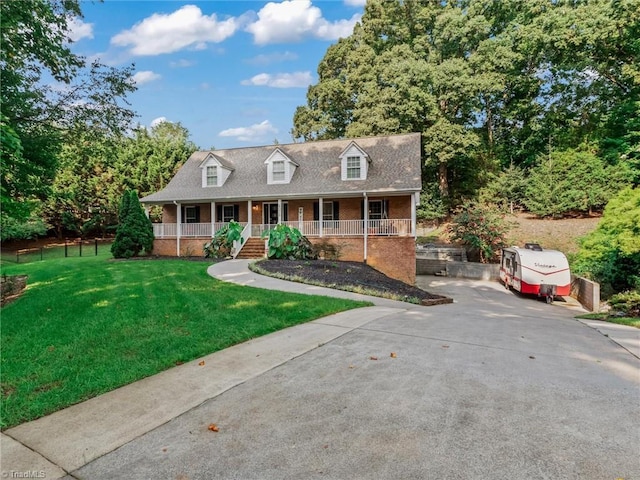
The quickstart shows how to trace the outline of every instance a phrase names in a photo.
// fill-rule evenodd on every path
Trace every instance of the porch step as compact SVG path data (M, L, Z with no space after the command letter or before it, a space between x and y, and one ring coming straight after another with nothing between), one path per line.
M253 259L260 258L264 257L265 252L265 248L264 239L256 238L249 238L244 245L236 258L241 259Z

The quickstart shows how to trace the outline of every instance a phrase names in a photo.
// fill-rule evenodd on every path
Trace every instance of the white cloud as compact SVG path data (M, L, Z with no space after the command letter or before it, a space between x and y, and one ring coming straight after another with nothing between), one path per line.
M85 23L81 18L77 17L73 17L68 19L67 26L68 28L67 35L70 41L75 42L79 41L80 39L87 38L92 39L94 38L93 31L93 23Z
M307 37L313 37L325 40L335 40L341 37L346 37L350 35L356 22L360 20L362 14L354 14L351 19L331 22L322 17L322 12L318 7L312 6L311 0L286 0L280 3L268 2L258 13L258 20L246 26L246 30L254 35L254 42L259 45L288 42L299 41Z
M111 39L111 44L116 46L129 47L132 54L140 56L151 55L156 55L175 52L188 47L199 49L206 48L207 42L218 43L233 35L241 24L238 19L232 17L225 20L219 21L215 13L208 16L203 14L199 7L192 5L187 5L170 14L162 14L156 13L136 24L131 29L120 32Z
M141 85L160 79L161 75L156 73L152 71L139 71L134 74L131 78L137 85Z
M170 62L169 65L172 68L183 68L190 67L196 64L195 63L195 62L189 60L183 59L178 59L180 60Z
M264 86L276 88L305 88L313 83L311 74L308 70L303 72L285 73L272 74L262 73L255 76L248 80L244 80L240 83L243 85Z
M274 63L278 63L288 61L294 61L299 58L297 54L292 52L287 51L283 53L276 52L269 54L261 54L247 60L246 62L253 65L268 65Z
M150 128L154 128L155 127L161 123L166 123L164 122L170 123L167 119L166 117L162 116L156 118L150 122Z
M248 127L241 127L224 130L219 133L219 136L226 137L234 137L240 141L251 141L264 138L271 134L277 135L278 131L267 119L259 124L255 124Z
M366 3L366 0L344 0L345 5L355 7L364 7Z

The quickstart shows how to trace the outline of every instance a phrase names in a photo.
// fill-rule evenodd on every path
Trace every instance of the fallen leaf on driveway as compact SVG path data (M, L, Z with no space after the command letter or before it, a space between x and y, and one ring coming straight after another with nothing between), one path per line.
M529 356L530 359L534 359L537 357L533 356Z
M205 365L205 361L200 361L198 365L200 366L204 366Z
M379 359L375 356L370 356L370 358L368 359L373 360L377 360Z
M442 348L446 348L445 349L450 347L448 346L450 345L442 345Z
M219 430L218 426L215 424L213 423L208 426L208 430L212 431L213 432L218 432Z
M397 358L397 354L395 352L391 352L390 357L393 358Z

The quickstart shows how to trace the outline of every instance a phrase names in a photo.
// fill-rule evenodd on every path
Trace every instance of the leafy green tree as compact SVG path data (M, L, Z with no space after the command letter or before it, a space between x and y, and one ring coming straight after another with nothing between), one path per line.
M47 234L47 226L40 217L33 215L25 220L18 220L0 211L0 241L14 240L31 239Z
M614 293L633 289L640 290L640 188L626 188L611 199L604 210L603 216L596 229L581 240L580 249L572 266L576 273L588 276L601 284L601 292L605 298Z
M602 209L612 195L616 193L622 186L629 184L623 167L608 166L585 145L581 150L568 149L563 151L552 151L548 157L541 159L540 164L533 168L530 172L525 193L524 203L530 212L540 216L561 216L569 212L576 212L585 214Z
M90 233L104 235L111 227L117 225L118 203L125 188L115 180L115 162L118 149L124 140L116 137L101 135L100 132L79 129L75 139L68 138L61 146L57 171L51 186L51 192L43 203L43 215L53 227L59 238L65 233L85 235Z
M189 140L189 131L179 123L161 122L149 129L140 126L134 130L132 136L124 138L118 148L114 168L114 174L116 183L124 187L138 190L143 197L163 189L182 165L198 147Z
M134 113L127 107L125 96L136 88L131 81L131 68L115 69L95 62L88 66L84 58L73 53L70 48L70 23L73 18L82 16L79 0L25 0L0 2L0 45L0 62L2 81L0 85L0 108L2 115L3 139L9 134L18 139L21 149L15 149L15 142L9 147L14 153L2 159L2 193L3 211L17 220L27 218L38 202L47 198L58 167L58 155L65 139L74 138L80 129L95 129L110 133L122 132L128 125Z
M44 203L44 214L59 236L66 231L82 235L91 233L105 235L117 224L117 210L121 195L126 189L135 189L144 196L162 189L174 175L179 167L197 149L190 140L188 131L179 124L163 122L149 129L138 127L131 136L113 136L94 129L78 129L75 137L65 139L60 151L58 168L48 197Z
M484 203L493 203L513 214L514 210L523 206L523 200L527 183L527 179L525 171L518 167L511 165L508 169L497 175L493 175L491 180L486 187L482 188L479 193L479 200Z
M447 228L447 234L452 241L459 242L469 248L472 258L477 256L482 264L497 261L500 249L506 245L506 235L511 227L504 214L495 206L471 201L459 208L451 223Z
M540 155L552 150L576 149L585 142L597 145L599 154L609 165L626 164L638 184L638 102L640 98L640 49L639 36L640 12L635 1L594 0L589 2L524 0L489 2L482 0L427 2L414 0L368 0L361 23L355 27L352 35L329 47L318 68L318 83L308 88L307 104L296 109L292 136L306 140L412 132L422 132L425 164L423 179L438 186L442 200L452 205L469 196L510 164L525 170L535 165Z
M151 222L144 212L140 204L137 194L134 190L129 190L124 192L121 200L119 211L119 223L114 241L111 247L111 252L115 258L129 258L137 255L144 250L147 254L152 251L154 238L153 229Z

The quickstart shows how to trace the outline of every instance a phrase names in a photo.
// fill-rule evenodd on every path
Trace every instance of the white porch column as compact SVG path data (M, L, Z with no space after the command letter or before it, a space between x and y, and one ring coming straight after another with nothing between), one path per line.
M319 230L319 237L323 237L323 197L319 198L318 212Z
M419 192L414 193L414 197L411 202L411 236L415 238L416 236L416 229L417 217L416 208L418 204L419 206Z
M248 200L247 204L248 220L248 226L249 236L251 236L252 228L252 200Z
M216 202L212 200L211 205L211 216L210 214L211 220L211 236L212 238L215 234L216 213Z
M145 216L148 218L150 217L150 208L149 206L145 204L144 207Z
M368 248L368 197L365 191L363 194L364 196L364 262L366 263L367 260Z
M180 248L181 228L182 218L181 205L180 203L174 202L176 206L177 210L177 214L176 219L177 217L176 233L177 255L178 257L182 256L180 254Z
M282 200L280 197L278 200L278 224L279 226L282 222Z

